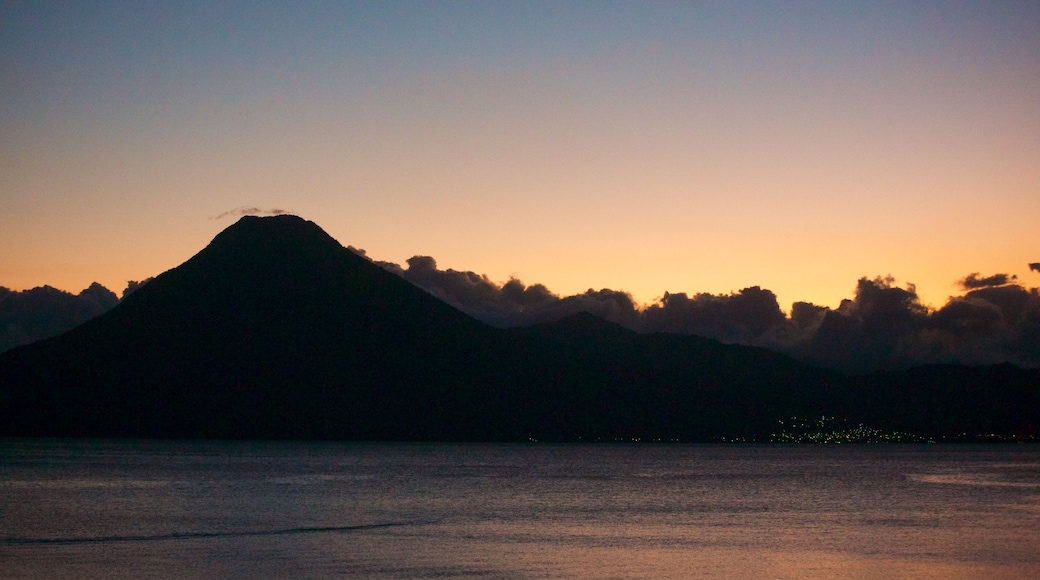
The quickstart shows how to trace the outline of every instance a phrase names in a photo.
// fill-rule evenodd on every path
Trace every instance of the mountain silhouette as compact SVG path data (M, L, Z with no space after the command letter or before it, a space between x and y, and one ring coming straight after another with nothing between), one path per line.
M391 416L403 435L425 436L415 415L430 412L419 405L458 395L444 390L461 369L469 369L491 333L482 324L342 247L315 224L290 215L265 218L245 217L218 235L206 248L180 266L162 274L107 313L59 337L5 353L0 370L7 409L26 405L39 412L4 418L28 433L220 437L259 436L379 437L388 427L375 421Z
M979 376L988 385L1011 381L1011 390L980 389L974 381L943 380L959 370L858 379L858 383L765 349L725 344L698 336L639 334L585 313L531 327L500 330L480 322L344 247L315 224L294 216L242 217L191 259L144 285L106 313L62 335L0 354L0 436L27 436L350 439L355 440L588 440L647 439L709 441L719 437L761 437L784 417L840 413L851 420L864 415L880 426L910 426L941 434L1002 424L1011 433L1036 432L1037 373L1012 368ZM978 417L962 404L954 421L945 419L941 407L964 399L985 412Z

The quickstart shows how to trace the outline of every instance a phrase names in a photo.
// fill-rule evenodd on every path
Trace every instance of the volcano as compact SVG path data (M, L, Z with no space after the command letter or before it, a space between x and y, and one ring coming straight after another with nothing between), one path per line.
M280 437L377 438L387 436L431 438L431 409L441 409L440 425L469 425L471 421L450 415L451 402L470 386L482 365L483 347L495 344L497 332L343 247L315 224L294 216L243 217L187 262L159 276L110 311L58 337L5 353L0 364L5 430L25 434L119 436ZM450 437L455 434L438 430L437 436Z

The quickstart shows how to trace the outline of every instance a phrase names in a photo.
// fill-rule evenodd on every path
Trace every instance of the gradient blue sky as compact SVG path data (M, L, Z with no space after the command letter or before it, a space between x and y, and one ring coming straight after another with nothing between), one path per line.
M238 206L281 209L315 221L343 244L363 248L375 259L401 263L414 254L432 255L441 268L472 270L504 282L511 274L564 295L602 287L630 291L639 302L650 302L665 291L725 293L756 284L775 291L785 311L795 299L831 306L851 295L858 277L892 274L900 283L915 282L924 301L939 306L968 272L1017 274L1027 286L1040 281L1026 266L1040 256L1040 2L376 2L4 2L0 16L0 286L22 289L45 284L76 292L96 280L114 290L182 263L236 218L211 219Z

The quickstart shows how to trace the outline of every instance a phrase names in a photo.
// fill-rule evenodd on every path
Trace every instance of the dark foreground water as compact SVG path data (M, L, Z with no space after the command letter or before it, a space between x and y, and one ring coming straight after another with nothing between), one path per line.
M0 440L0 578L694 578L1040 578L1040 446L590 446L27 441Z

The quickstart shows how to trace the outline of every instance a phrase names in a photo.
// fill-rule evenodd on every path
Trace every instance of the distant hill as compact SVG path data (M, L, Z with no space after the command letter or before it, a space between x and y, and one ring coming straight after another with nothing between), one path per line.
M722 437L762 438L783 417L840 413L847 418L868 417L880 426L909 424L941 433L1005 424L1008 435L1037 430L1037 372L1015 370L976 377L987 384L924 380L926 391L907 373L853 381L767 350L721 343L697 336L639 334L586 314L532 327L500 330L480 322L340 245L312 222L286 215L242 218L185 263L155 278L104 314L64 334L0 354L0 436L55 436L413 440L607 440L620 439L710 441ZM902 420L907 414L931 418L972 389L979 394L954 422ZM1015 387L1008 392L997 387L1010 376Z
M0 286L0 352L22 345L58 335L114 307L119 301L115 294L97 283L95 283L76 295L47 286L38 287L18 292Z

